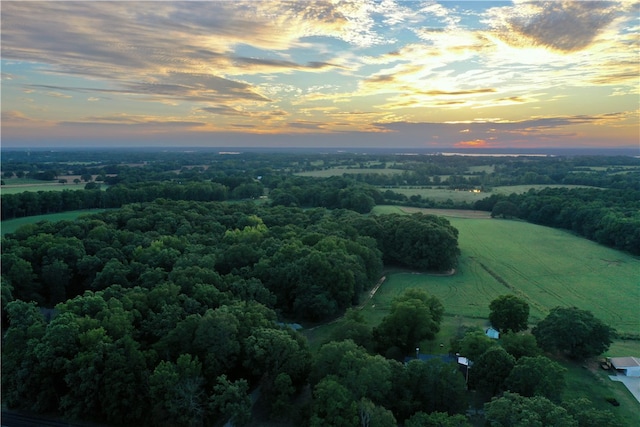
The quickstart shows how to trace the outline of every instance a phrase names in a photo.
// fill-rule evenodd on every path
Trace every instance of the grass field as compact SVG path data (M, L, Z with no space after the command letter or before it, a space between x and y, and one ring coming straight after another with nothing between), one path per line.
M460 262L456 274L447 278L406 272L389 275L387 282L379 290L373 302L379 305L387 305L391 298L409 287L423 287L443 300L448 315L487 318L489 301L502 294L513 293L527 300L531 307L531 321L536 322L545 316L555 306L575 306L592 311L595 315L621 332L636 333L640 330L640 313L637 308L640 297L640 260L622 252L610 249L564 231L519 221L450 217L451 223L459 230Z
M69 183L63 184L55 182L56 183L44 183L40 180L39 183L12 185L5 185L0 188L0 194L16 194L28 191L36 192L41 191L52 191L75 190L82 190L86 184L84 182L79 184Z
M1 235L15 232L21 225L36 223L42 221L47 221L54 222L64 220L73 220L84 214L98 213L104 211L104 209L95 209L93 210L82 210L59 213L32 216L3 221L0 224Z
M514 294L524 298L530 304L532 325L547 315L548 310L556 306L576 306L593 312L595 316L622 332L638 333L640 329L640 259L600 245L564 231L518 221L501 220L480 217L481 211L425 210L420 211L446 216L459 231L460 261L456 273L448 277L395 269L385 272L386 279L373 298L364 304L362 314L370 325L377 325L388 312L392 299L408 288L417 287L439 298L445 307L445 314L440 331L434 340L417 343L422 354L440 354L448 352L450 340L462 326L488 326L489 303L499 295ZM598 409L610 409L625 426L636 427L640 406L622 384L610 381L605 372L566 362L562 363L567 369L565 398L587 397ZM605 356L640 356L640 341L615 341ZM306 332L314 349L331 338L332 331L342 326L338 321ZM419 210L390 206L378 206L373 211L377 214L394 213ZM613 407L603 399L612 395L622 404L618 407Z
M598 188L594 187L581 185L548 184L550 185L542 184L529 185L524 185L502 186L493 187L492 191L495 193L508 195L513 193L520 194L524 193L532 189L537 190L541 190L545 188Z
M324 178L334 176L341 176L344 174L399 174L405 171L398 169L393 169L389 168L383 169L352 168L345 168L333 168L321 170L313 171L302 172L295 174L298 175L303 176L320 177Z
M491 196L493 194L501 194L508 195L513 193L520 194L527 192L531 189L540 190L546 188L594 188L590 187L577 185L516 185L514 186L503 186L493 187L491 192L484 192L476 193L469 191L457 190L453 190L445 188L436 188L436 185L432 188L406 187L401 187L391 188L391 190L397 193L406 195L408 197L415 195L419 195L424 199L430 199L440 203L450 199L454 202L462 202L473 203ZM385 191L387 188L379 188L380 191Z
M492 194L483 192L479 193L474 193L470 191L454 190L443 188L395 187L389 189L392 191L399 194L403 194L408 197L419 195L424 199L429 199L438 202L444 202L450 199L454 202L462 202L473 203L488 197ZM386 188L379 188L379 191L383 192L387 190Z
M579 398L583 397L589 399L592 403L593 407L599 410L609 410L615 415L622 424L631 427L635 427L640 425L640 405L637 401L622 383L613 381L607 376L611 373L599 369L595 364L583 365L565 362L561 364L567 370L565 374L566 389L563 396L565 400ZM615 408L605 400L609 397L614 397L621 405Z
M53 181L45 181L28 178L4 178L3 180L5 184L0 187L0 194L15 194L27 191L31 191L35 192L40 191L53 191L74 190L84 189L86 182L83 181L77 184L73 183L74 179L80 179L80 175L62 175ZM102 191L109 187L103 182L97 182L101 187ZM66 179L67 183L59 183L57 179ZM93 175L91 179L95 179L97 175Z

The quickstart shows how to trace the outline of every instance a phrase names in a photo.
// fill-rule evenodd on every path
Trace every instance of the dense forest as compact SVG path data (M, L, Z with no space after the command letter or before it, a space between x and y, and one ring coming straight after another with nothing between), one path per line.
M235 155L223 155L211 152L197 153L84 153L83 162L69 163L77 154L46 152L10 152L2 166L4 178L19 176L53 180L65 173L85 177L85 189L4 194L0 198L2 220L27 216L81 209L118 208L129 203L149 202L159 198L172 200L219 201L267 198L272 204L285 206L340 208L367 214L376 204L395 204L418 207L472 209L491 211L498 205L495 215L521 218L534 223L567 229L599 243L640 255L640 159L631 157L607 157L589 156L567 157L503 157L370 155L336 154L246 153ZM487 198L474 203L445 201L439 202L417 196L408 197L396 191L399 186L423 186L464 190L476 188L488 194ZM501 195L490 193L494 185L579 185L591 187L532 190L523 194ZM344 175L323 178L300 176L294 173L346 167ZM384 173L389 167L401 173ZM100 189L101 184L107 186L106 191Z
M479 188L489 196L473 204L461 203L454 207L490 211L494 217L517 218L549 226L565 228L606 245L637 254L640 249L640 160L628 157L512 158L287 153L223 155L219 153L101 152L12 152L2 155L4 184L28 179L53 182L67 175L79 176L75 189L1 194L2 220L40 214L98 208L104 210L69 221L31 223L2 237L2 401L8 408L118 425L187 426L258 425L262 422L317 426L469 426L470 395L485 403L483 420L497 426L560 425L584 427L619 425L610 412L593 409L586 399L562 400L564 368L542 354L558 353L577 360L602 353L616 333L587 312L555 309L528 334L528 305L510 295L491 302L491 322L505 333L499 344L475 328L460 329L449 344L449 356L412 361L416 343L437 336L444 313L443 302L417 289L409 289L394 299L387 314L372 326L357 308L389 266L439 273L455 269L459 255L457 230L446 219L431 215L370 215L373 206L385 204L437 207L437 202L403 196L398 187L417 185L460 189ZM320 325L339 318L344 323L314 352L296 325ZM510 184L564 184L589 185L593 188L549 188L508 195L490 194L491 186ZM339 176L311 177L297 174L336 168L359 171ZM456 363L455 352L476 362L472 370ZM579 335L572 319L582 322Z
M192 425L237 417L238 426L247 418L251 392L258 386L276 416L307 383L311 367L308 345L300 335L281 323L285 321L322 321L345 313L380 278L383 262L436 271L454 268L458 254L457 231L443 218L419 214L365 217L352 211L258 206L250 203L172 202L161 199L149 203L135 204L72 221L46 222L25 227L2 240L3 315L10 325L3 346L3 383L7 405L34 411L61 411L69 417L102 419L116 423L163 425ZM424 330L404 339L389 321L377 329L376 346L382 354L403 350L422 336ZM435 334L442 309L438 302L419 295L408 298L423 315L431 313L429 334ZM317 393L334 386L316 375ZM392 363L360 352L362 358L384 364ZM392 392L389 388L373 399L378 402ZM458 380L455 393L464 393L464 384ZM321 418L324 409L313 410L312 415ZM447 402L433 408L448 411ZM403 418L412 414L411 409L403 409ZM399 363L392 369L404 371Z

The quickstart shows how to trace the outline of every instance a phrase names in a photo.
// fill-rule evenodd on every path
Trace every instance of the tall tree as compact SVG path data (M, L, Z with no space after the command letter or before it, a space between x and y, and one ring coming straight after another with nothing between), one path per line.
M554 402L560 402L565 384L564 377L565 369L557 363L543 356L531 357L524 357L519 359L511 371L505 382L505 387L509 390L526 397L538 396L542 396Z
M466 416L458 414L452 415L441 412L435 412L428 414L424 412L417 412L406 421L404 425L406 427L471 427Z
M496 340L490 339L484 332L477 330L466 332L460 341L458 346L460 355L465 357L473 361L477 360L480 356L492 347L497 346Z
M510 333L502 336L500 341L503 348L517 360L524 356L529 356L531 357L540 355L541 351L536 342L535 336L527 333L522 333L518 334L514 333Z
M378 348L383 351L395 346L406 352L411 352L423 339L433 339L439 330L444 309L440 301L436 298L419 289L410 289L393 300L390 312L373 331Z
M578 398L563 402L562 405L573 417L578 423L578 427L616 427L621 424L614 414L608 410L600 410L595 408L593 402L592 402L585 398Z
M515 364L515 359L501 347L496 346L489 349L475 360L469 375L469 384L480 392L493 396L502 390L505 380L511 372Z
M321 427L330 425L336 427L350 427L357 426L359 422L358 406L349 390L343 386L337 381L329 377L322 380L315 387L313 393L312 414L310 422L310 427Z
M518 332L528 328L529 306L526 301L513 295L502 295L490 302L490 310L489 319L492 325L497 328L502 332Z
M154 405L152 414L153 423L157 425L200 426L205 417L207 409L207 404L201 365L197 359L188 354L182 354L175 363L162 361L158 365L149 379L150 397Z
M540 396L528 398L515 393L506 392L501 398L495 398L490 402L485 404L485 419L490 426L495 427L577 427L578 423L565 409L557 405L545 398Z
M532 332L541 348L547 351L559 351L565 353L573 359L583 359L601 354L608 349L615 334L615 330L598 319L589 311L583 310L576 307L556 307L551 310L547 317L540 322L533 328Z
M214 393L210 398L209 405L213 412L223 420L229 420L232 425L241 427L247 425L251 416L251 399L248 393L248 384L246 380L242 379L232 382L227 379L226 375L221 375L217 380L214 389Z

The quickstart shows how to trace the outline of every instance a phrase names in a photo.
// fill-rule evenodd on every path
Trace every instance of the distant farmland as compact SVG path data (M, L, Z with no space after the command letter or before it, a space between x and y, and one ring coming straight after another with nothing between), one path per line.
M622 334L637 334L640 329L640 312L638 312L640 259L619 251L611 249L564 231L519 221L449 217L450 222L460 231L459 244L462 252L459 267L454 276L435 276L410 272L397 272L387 275L387 280L366 308L385 312L392 298L408 287L420 287L441 299L449 316L473 319L487 319L489 302L501 294L514 294L527 300L531 308L530 322L534 323L545 317L549 310L556 306L573 306L592 311L597 317L614 327ZM391 208L376 208L376 212L390 212ZM635 347L640 351L640 342L636 342Z
M0 227L2 235L15 232L20 227L26 224L34 224L41 221L47 221L54 222L64 220L74 220L80 216L80 215L96 213L104 211L104 209L96 209L92 210L81 210L66 212L32 216L3 221L1 222Z
M403 169L395 169L359 168L337 167L335 168L331 168L319 170L296 173L296 175L324 178L334 176L342 176L345 174L357 175L358 174L380 174L384 175L395 174L399 174L405 172Z
M36 192L41 191L52 191L75 190L82 190L87 183L74 184L76 183L68 183L64 184L56 182L47 183L39 182L39 183L2 186L1 191L2 194L16 194L28 191Z
M508 195L513 193L520 194L527 192L531 189L538 190L546 188L594 188L592 187L577 185L542 185L537 184L535 185L525 185L503 186L493 187L490 192L474 192L470 191L449 189L442 186L434 186L430 188L425 186L420 187L416 186L408 187L379 188L380 192L389 189L397 193L406 195L408 197L415 195L419 195L424 199L429 199L438 202L444 202L449 199L455 202L462 202L473 203L491 196L493 194L499 194Z

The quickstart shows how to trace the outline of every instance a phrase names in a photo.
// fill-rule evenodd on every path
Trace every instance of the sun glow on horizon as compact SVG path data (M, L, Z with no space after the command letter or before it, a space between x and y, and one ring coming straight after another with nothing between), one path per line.
M232 145L254 140L256 145L273 143L271 136L286 145L358 144L376 146L421 146L426 135L441 147L637 146L639 78L638 3L623 1L600 3L575 1L555 2L440 2L356 0L345 2L285 2L276 0L188 2L85 2L80 9L72 2L25 2L8 0L2 6L2 125L4 146L47 145L54 141L69 144L105 144L125 137L139 145L174 144Z

